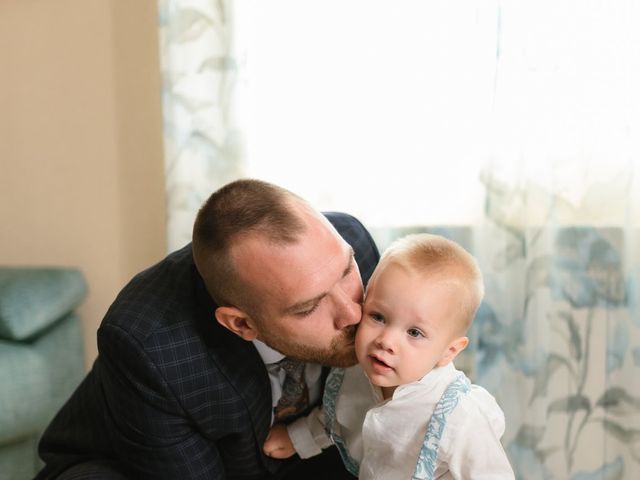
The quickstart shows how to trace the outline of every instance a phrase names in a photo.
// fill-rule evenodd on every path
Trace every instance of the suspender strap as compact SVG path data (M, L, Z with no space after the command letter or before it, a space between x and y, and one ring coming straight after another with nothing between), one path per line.
M411 480L433 480L439 446L448 417L458 404L463 395L469 393L471 387L470 382L464 374L460 374L447 388L436 406L431 419L428 425L419 456L417 465Z
M359 472L359 465L350 455L344 441L340 435L335 432L333 427L336 417L336 400L344 378L345 372L343 368L333 368L329 374L326 381L323 397L323 405L325 420L325 430L336 446L347 470L353 475L357 477Z

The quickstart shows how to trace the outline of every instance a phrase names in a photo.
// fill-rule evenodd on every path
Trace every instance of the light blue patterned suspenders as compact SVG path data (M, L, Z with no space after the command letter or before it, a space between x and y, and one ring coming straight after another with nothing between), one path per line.
M460 374L446 389L435 408L433 415L428 425L414 473L411 480L433 480L439 444L449 415L456 407L461 397L470 391L470 382L464 374ZM336 400L344 378L345 373L344 369L334 368L328 375L323 396L323 404L325 419L325 430L336 446L348 471L357 477L359 472L359 464L351 457L341 436L335 432L333 427L336 417Z
M347 470L353 475L357 477L359 472L359 464L350 455L344 441L341 436L334 432L333 426L336 418L336 400L344 378L345 372L343 368L333 368L329 374L326 381L323 397L323 406L325 418L325 430L336 446Z
M411 480L433 480L439 446L448 417L455 408L462 396L468 393L471 387L470 382L464 374L460 374L447 388L436 406L431 419L428 425L419 456L417 465Z

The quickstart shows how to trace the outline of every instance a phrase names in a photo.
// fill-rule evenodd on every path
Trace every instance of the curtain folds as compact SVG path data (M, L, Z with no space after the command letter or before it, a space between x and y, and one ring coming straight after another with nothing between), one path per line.
M212 191L243 174L240 133L234 122L232 104L233 93L236 80L236 61L232 54L232 9L228 0L159 0L159 28L163 83L163 114L168 222L167 233L169 251L176 250L191 240L191 230L197 209Z
M502 183L489 173L486 177L487 196L485 221L477 229L475 249L488 284L486 299L472 330L474 378L495 394L507 415L508 431L504 442L519 478L544 479L635 478L640 474L640 357L640 312L638 306L640 271L640 237L633 221L632 189L638 188L633 165L629 163L616 172L608 171L609 182L573 180L574 190L584 192L569 199L558 175L549 176L556 189L530 183L526 177L519 177L519 182ZM572 170L576 176L588 177L588 166Z

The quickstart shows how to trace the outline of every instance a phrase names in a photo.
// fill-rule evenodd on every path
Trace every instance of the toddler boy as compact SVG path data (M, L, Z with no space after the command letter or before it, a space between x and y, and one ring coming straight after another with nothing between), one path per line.
M484 289L481 273L473 257L457 244L440 236L419 234L405 237L395 242L386 250L368 284L361 321L356 335L356 352L359 364L352 368L332 370L326 382L323 407L287 426L275 425L265 443L265 452L275 458L285 458L296 452L304 458L317 454L332 443L336 445L348 470L361 479L407 480L412 479L513 479L514 475L500 440L504 430L504 415L493 397L484 388L471 384L463 373L455 369L452 361L468 344L467 332L483 297Z

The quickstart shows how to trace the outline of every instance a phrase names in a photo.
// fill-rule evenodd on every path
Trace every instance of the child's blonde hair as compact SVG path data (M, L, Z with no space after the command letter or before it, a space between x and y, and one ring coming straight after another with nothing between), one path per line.
M473 256L457 243L442 236L424 233L407 235L393 242L385 251L369 283L375 282L376 273L388 265L395 264L413 273L431 278L441 276L442 281L452 283L461 288L463 293L460 297L460 325L464 333L469 328L484 296L484 284L481 272L477 263Z

